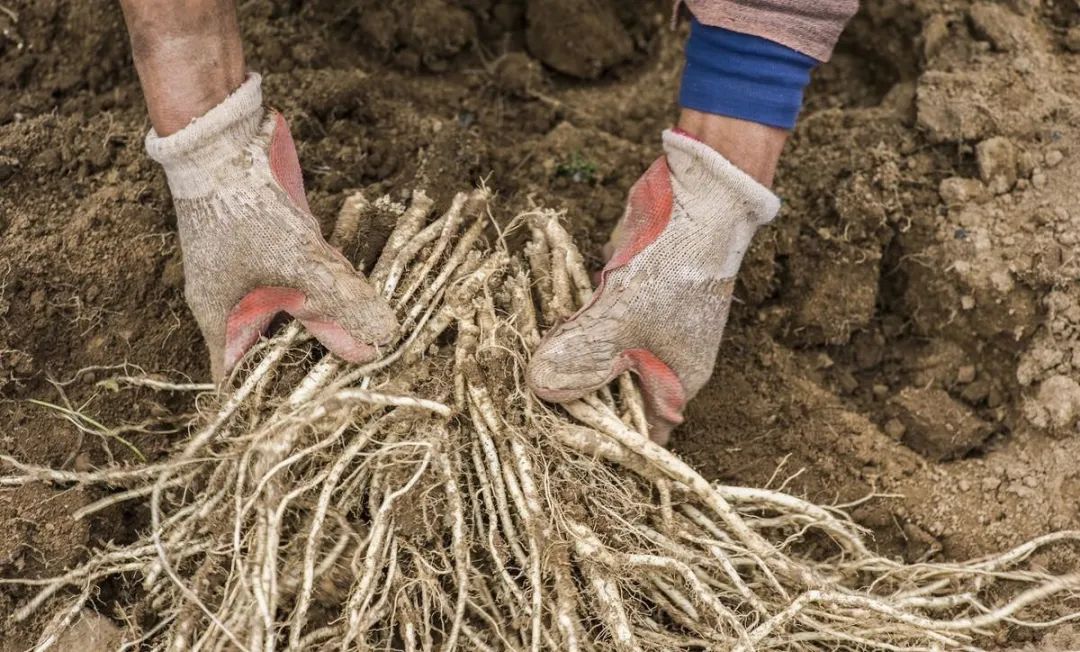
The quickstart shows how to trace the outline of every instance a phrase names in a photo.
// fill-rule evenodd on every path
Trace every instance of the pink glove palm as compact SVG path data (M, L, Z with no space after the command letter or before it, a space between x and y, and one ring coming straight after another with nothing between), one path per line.
M560 402L576 399L605 385L627 369L638 374L650 409L651 436L665 444L672 428L681 422L685 403L697 393L711 375L729 309L736 272L756 229L776 216L780 200L705 144L669 130L664 135L665 156L656 161L630 191L627 209L612 238L613 252L590 304L548 334L534 354L528 372L529 385L542 399Z
M276 314L286 312L301 321L328 349L345 359L359 363L375 357L375 346L385 343L397 328L393 312L345 258L324 240L306 202L296 149L284 119L275 112L264 118L259 75L251 74L242 86L219 105L174 135L159 137L151 130L146 143L149 154L165 168L176 211L186 277L185 296L203 334L210 353L213 378L219 382L258 338Z

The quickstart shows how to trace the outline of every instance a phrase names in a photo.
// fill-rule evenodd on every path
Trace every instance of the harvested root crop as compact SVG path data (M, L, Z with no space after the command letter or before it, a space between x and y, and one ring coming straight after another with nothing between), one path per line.
M431 218L432 201L415 191L370 276L396 309L402 324L398 341L373 362L357 367L325 355L293 325L254 351L219 404L170 456L143 465L79 473L35 468L7 458L0 486L36 481L107 486L112 492L74 516L78 518L125 500L146 503L152 522L134 544L95 550L83 565L46 580L9 580L37 586L14 617L52 613L37 649L48 649L84 610L102 579L119 577L130 584L129 598L109 614L128 623L126 649L181 650L683 650L975 649L1002 622L1034 625L1047 604L1057 622L1080 616L1080 576L1054 576L1024 563L1046 545L1073 545L1080 532L1055 533L993 557L966 562L905 565L872 552L859 528L840 511L773 490L711 484L675 455L648 440L641 397L631 378L566 407L544 405L529 394L522 373L541 332L588 301L591 289L581 256L553 211L538 210L516 217L506 228L529 236L523 253L512 253L490 215L490 196L484 189L459 194L443 214ZM358 197L348 202L335 237L345 243L369 204Z

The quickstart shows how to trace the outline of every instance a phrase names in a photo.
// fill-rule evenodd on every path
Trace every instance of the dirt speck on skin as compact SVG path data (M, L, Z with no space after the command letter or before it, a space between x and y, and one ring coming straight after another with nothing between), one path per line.
M994 551L1048 531L1079 526L1080 409L1075 382L1080 376L1080 230L1078 126L1080 13L1072 3L864 0L831 61L816 72L803 116L786 149L775 188L785 203L777 221L760 232L745 262L714 378L693 403L672 447L718 481L761 486L769 482L829 504L884 494L853 511L883 550L904 559L960 558ZM265 95L291 121L313 210L327 230L343 200L353 189L399 193L419 178L436 200L482 176L511 211L535 201L567 209L571 228L595 266L629 187L659 152L659 131L673 122L684 29L669 31L669 2L451 0L318 0L308 3L240 3L250 68L265 73ZM17 0L6 4L19 18L0 37L0 424L0 454L67 469L132 462L135 454L115 441L84 435L55 411L26 399L76 406L106 424L183 419L195 409L189 396L140 390L119 395L102 383L126 364L176 377L206 378L204 347L182 297L182 267L165 179L141 150L147 122L116 3ZM116 509L86 523L71 521L71 512L99 497L76 488L29 485L0 491L0 576L38 577L70 565L89 546L126 538L145 516ZM940 442L959 413L977 435L946 455L915 449L899 406L919 415L917 429ZM998 649L1075 649L1076 632L1066 626L1052 633L1005 633ZM0 641L19 650L32 640L33 628L0 619ZM133 433L127 438L152 459L176 434ZM1072 552L1057 549L1038 562L1061 573L1080 568ZM377 219L363 228L369 252L376 252L391 225ZM0 590L0 614L9 614L28 592L7 586ZM935 401L953 410L921 409L917 401Z

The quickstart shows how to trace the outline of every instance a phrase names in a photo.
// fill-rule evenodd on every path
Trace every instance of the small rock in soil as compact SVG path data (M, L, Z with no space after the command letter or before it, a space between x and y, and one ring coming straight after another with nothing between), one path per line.
M1025 414L1031 423L1039 428L1066 429L1073 425L1080 413L1080 383L1073 379L1062 375L1055 375L1042 382L1034 400L1027 403L1025 407Z
M1016 148L1009 139L1002 137L994 137L979 143L976 148L976 158L980 176L994 195L1002 194L1010 190L1017 180L1017 155Z
M1017 156L1017 171L1019 179L1018 184L1025 179L1029 179L1038 166L1039 158L1035 153L1027 150L1021 150Z
M77 455L73 461L73 467L76 472L87 472L93 469L93 464L89 454L85 452L82 452Z
M837 374L837 382L841 391L846 394L852 394L859 386L859 382L849 370L843 370Z
M956 343L948 340L941 339L933 341L916 356L904 361L904 367L911 372L910 385L924 387L929 386L946 387L952 384L957 375L957 369L967 364L971 357Z
M885 423L884 428L885 433L895 440L900 440L906 432L906 427L899 419L893 418Z
M969 384L962 389L961 396L968 404L976 405L987 399L991 390L991 386L988 381L980 379Z
M978 417L968 408L954 399L945 390L907 387L889 402L896 413L896 418L906 427L901 441L914 450L933 461L944 461L960 457L981 445L993 431L992 426Z
M942 180L939 186L939 193L943 201L949 206L962 206L971 202L983 203L990 199L990 194L986 186L978 179L974 179L958 177L952 177Z

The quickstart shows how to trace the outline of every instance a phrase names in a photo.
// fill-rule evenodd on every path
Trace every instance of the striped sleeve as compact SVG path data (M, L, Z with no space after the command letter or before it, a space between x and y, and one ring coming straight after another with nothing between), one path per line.
M842 30L858 8L858 0L682 0L698 21L705 25L724 28L736 32L762 37L784 45L823 62L829 59Z

